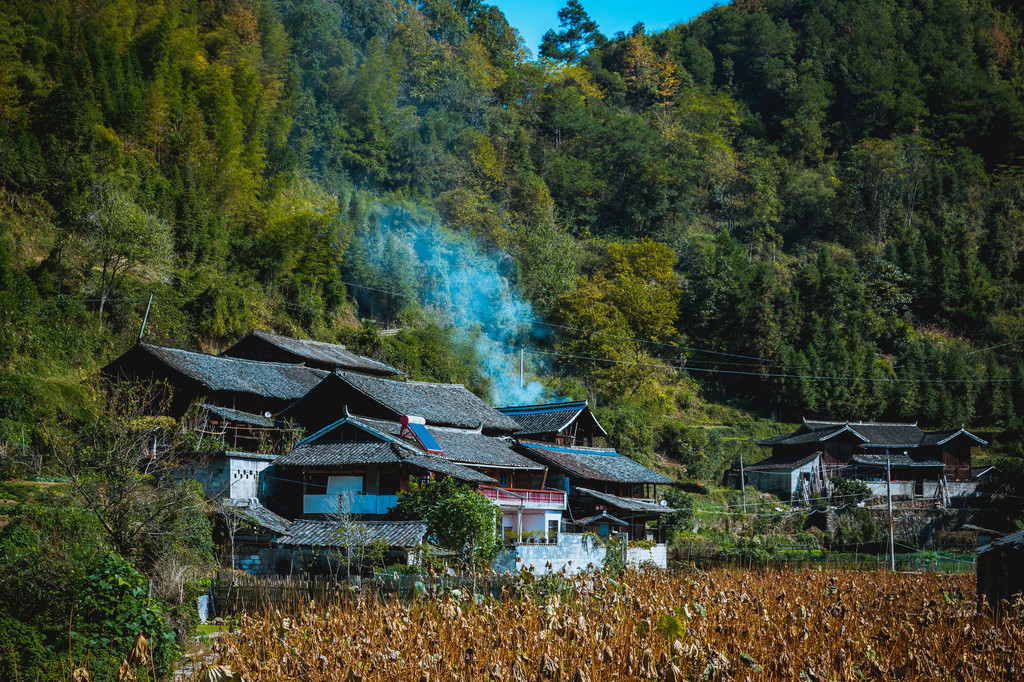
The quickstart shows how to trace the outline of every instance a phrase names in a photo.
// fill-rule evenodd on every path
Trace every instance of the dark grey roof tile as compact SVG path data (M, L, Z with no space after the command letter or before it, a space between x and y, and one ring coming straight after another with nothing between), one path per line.
M434 438L443 451L443 457L449 460L465 464L498 468L543 469L543 466L514 451L510 442L504 439L484 435L474 430L461 430L428 426L427 430ZM387 433L395 437L400 437L401 424L397 423L357 416L353 416L352 420L357 423L362 423ZM419 444L405 438L410 445L419 448Z
M385 363L353 353L342 345L290 337L262 330L251 330L250 335L293 355L300 360L328 366L337 369L381 375L402 375L401 371ZM225 355L233 355L233 347L225 351ZM237 346L247 343L244 338Z
M673 508L633 498L626 498L585 488L576 488L574 492L592 498L616 508L637 514L643 514L660 515L675 511Z
M212 391L244 393L270 398L289 400L297 400L306 394L329 374L325 371L292 364L260 362L206 354L149 344L138 344L147 352L160 361L203 385Z
M520 446L524 448L527 456L560 468L577 477L594 480L627 483L671 483L672 479L651 470L612 449L575 446L563 446L533 441L520 441Z
M285 535L278 539L279 544L289 546L318 547L338 547L343 546L340 535L346 530L362 544L368 544L382 539L389 547L412 548L424 542L427 532L427 523L423 521L364 521L348 525L340 522L298 519L290 525Z
M514 420L491 407L461 384L448 384L392 380L355 374L348 372L336 372L337 376L357 391L382 404L398 415L416 415L424 418L429 424L465 428L483 428L511 433L519 430L519 426Z

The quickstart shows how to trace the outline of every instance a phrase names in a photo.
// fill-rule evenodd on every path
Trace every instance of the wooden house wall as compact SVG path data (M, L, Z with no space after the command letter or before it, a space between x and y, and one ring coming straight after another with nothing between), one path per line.
M329 387L323 384L312 390L316 393L309 394L287 415L302 425L310 432L320 429L343 417L346 405L350 413L371 418L392 421L396 421L402 416L339 381L332 381Z
M850 463L853 455L854 444L849 441L845 441L837 439L833 439L824 443L824 455L823 459L826 464L846 465Z
M1006 602L1012 603L1015 596L1024 593L1024 573L1019 569L1024 563L1024 548L1017 546L996 547L978 555L977 562L977 587L979 600L986 598L989 609L998 614L1002 613Z
M969 481L971 477L971 446L960 439L956 439L942 446L941 457L935 457L946 465L945 474L948 481Z
M200 383L158 361L148 354L144 355L141 351L127 353L115 364L110 366L108 375L115 379L139 382L149 382L155 385L147 392L151 397L151 405L154 414L166 414L175 418L183 416L196 399L209 396L209 391ZM169 397L163 392L167 389L156 386L164 382L170 389Z

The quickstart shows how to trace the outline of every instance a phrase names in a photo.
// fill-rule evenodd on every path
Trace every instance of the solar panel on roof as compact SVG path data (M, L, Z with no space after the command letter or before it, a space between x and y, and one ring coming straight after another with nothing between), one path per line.
M412 432L414 436L424 449L429 452L443 453L443 449L439 445L423 424L413 423L408 423L407 428Z

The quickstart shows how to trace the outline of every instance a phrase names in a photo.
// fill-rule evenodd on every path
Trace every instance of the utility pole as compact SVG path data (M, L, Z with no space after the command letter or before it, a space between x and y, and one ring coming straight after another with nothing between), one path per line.
M890 456L887 452L886 469L887 497L888 509L889 539L889 544L890 566L892 572L895 572L894 539L892 507L891 482Z
M520 389L524 389L524 350L522 347L520 350Z
M144 333L153 298L153 294L151 293L148 301L144 319L142 323L138 340L141 341Z
M745 497L745 478L743 456L741 452L740 454L741 485L741 492L743 509L743 513L746 514L747 513L747 509Z

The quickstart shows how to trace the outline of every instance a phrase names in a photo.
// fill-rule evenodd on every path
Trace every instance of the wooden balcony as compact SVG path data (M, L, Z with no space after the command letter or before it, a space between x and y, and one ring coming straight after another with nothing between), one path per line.
M566 506L566 495L564 491L554 490L539 490L504 488L497 488L485 486L481 486L479 492L503 509L525 509L564 510Z

